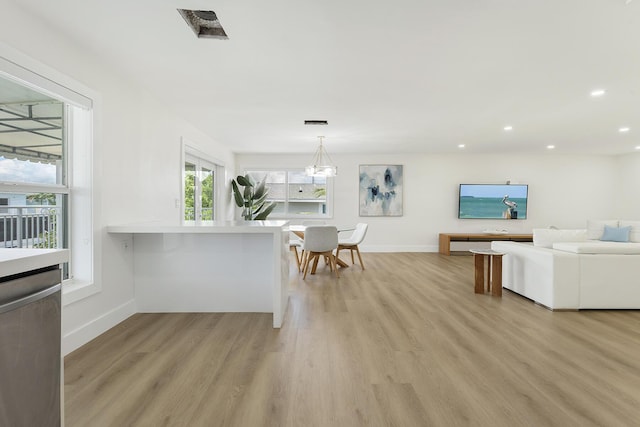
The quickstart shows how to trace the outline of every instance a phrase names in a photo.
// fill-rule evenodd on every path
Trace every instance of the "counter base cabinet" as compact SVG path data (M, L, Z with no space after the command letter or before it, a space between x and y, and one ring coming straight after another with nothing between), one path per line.
M45 427L61 425L61 311L60 270L56 269L0 282L0 426L40 426Z
M156 234L134 234L134 277L137 308L139 312L261 312L274 313L274 327L280 327L288 295L288 241L282 237L284 233L220 234L156 233Z

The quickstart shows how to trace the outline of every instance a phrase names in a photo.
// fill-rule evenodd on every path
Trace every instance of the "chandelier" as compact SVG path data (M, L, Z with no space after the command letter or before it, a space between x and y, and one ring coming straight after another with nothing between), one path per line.
M323 141L324 136L318 136L320 143L318 148L315 153L310 165L305 168L306 174L308 176L317 176L332 177L337 175L337 168L324 148Z

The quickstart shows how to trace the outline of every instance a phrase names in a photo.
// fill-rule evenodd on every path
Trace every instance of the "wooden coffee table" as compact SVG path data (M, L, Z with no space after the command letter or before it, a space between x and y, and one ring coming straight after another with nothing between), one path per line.
M474 255L475 273L475 285L474 289L475 293L484 293L485 286L484 261L487 257L486 290L487 292L491 292L492 296L502 297L502 256L505 254L491 250L469 250Z

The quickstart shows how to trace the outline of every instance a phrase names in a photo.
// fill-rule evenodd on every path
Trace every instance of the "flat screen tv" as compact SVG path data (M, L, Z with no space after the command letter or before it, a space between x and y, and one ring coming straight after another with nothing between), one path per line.
M528 185L486 184L460 184L459 193L459 203L458 218L463 219L526 219L527 215Z

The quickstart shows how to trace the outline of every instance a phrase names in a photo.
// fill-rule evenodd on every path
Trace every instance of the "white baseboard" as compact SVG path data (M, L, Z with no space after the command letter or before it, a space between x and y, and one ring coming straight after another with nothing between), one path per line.
M359 247L361 252L381 252L385 253L402 252L438 252L439 250L438 245L364 245Z
M65 356L113 327L126 319L136 313L136 303L133 299L96 318L91 320L85 324L64 335L62 341L62 355Z

